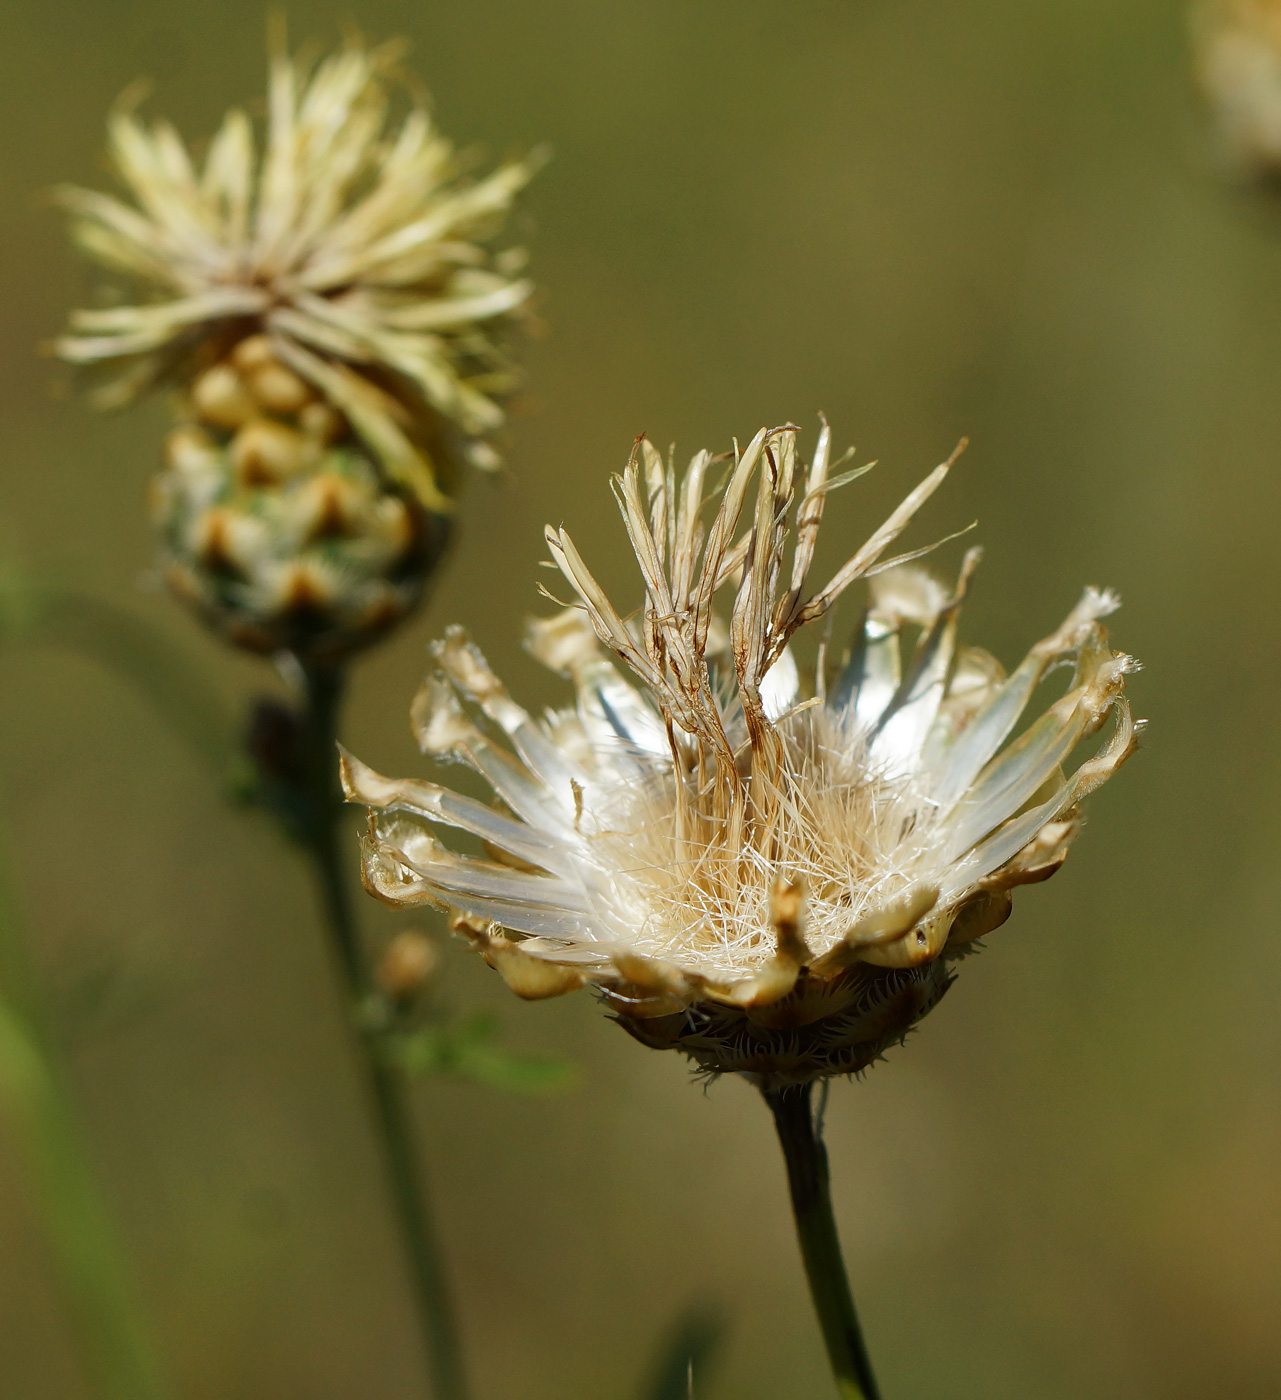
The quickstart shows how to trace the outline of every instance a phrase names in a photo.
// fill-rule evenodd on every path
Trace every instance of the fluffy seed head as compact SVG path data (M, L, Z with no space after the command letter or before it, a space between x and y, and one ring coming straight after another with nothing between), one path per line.
M1047 878L1062 862L1079 826L1079 803L1132 752L1137 734L1123 690L1131 659L1110 649L1101 619L1117 606L1113 595L1088 588L1067 619L1008 676L989 653L957 645L958 615L978 553L971 550L951 588L911 565L922 550L887 558L894 542L948 473L951 459L931 473L827 582L814 589L808 580L827 494L865 469L829 474L830 435L824 423L810 466L800 464L794 426L762 431L728 459L698 453L681 477L642 439L614 488L645 587L641 610L627 618L610 603L565 529L547 529L548 548L579 602L529 629L532 653L574 683L575 705L536 720L517 704L459 629L435 646L436 669L414 703L413 722L425 752L466 763L486 778L498 801L490 808L431 782L387 780L345 754L347 795L371 809L363 866L368 889L393 904L441 904L519 995L536 999L594 983L626 1029L647 1045L680 1048L708 1072L741 1071L771 1087L860 1070L903 1035L948 987L947 963L1009 916L1013 886ZM848 655L835 660L822 641L810 686L803 686L791 643L800 629L826 620L840 595L858 579L869 579L867 604ZM1038 682L1061 663L1072 667L1066 694L1009 742ZM1112 715L1116 725L1103 748L1069 772L1070 755ZM479 839L489 859L454 852L437 837L442 827Z

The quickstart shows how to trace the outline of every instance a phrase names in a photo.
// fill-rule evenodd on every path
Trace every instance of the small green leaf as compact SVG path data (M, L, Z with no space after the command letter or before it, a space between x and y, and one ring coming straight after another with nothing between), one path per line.
M404 1074L414 1077L446 1072L452 1068L452 1057L446 1034L437 1027L429 1026L387 1039L388 1055Z
M656 1354L654 1367L640 1391L641 1400L692 1400L696 1383L705 1380L724 1342L727 1329L725 1318L719 1309L704 1304L690 1307L676 1318L670 1332L661 1342Z
M544 1094L564 1092L578 1080L577 1068L572 1062L553 1053L509 1049L495 1042L498 1026L492 1014L480 1012L451 1023L432 1023L387 1039L388 1053L403 1072L411 1076L444 1073L454 1073L498 1089L519 1094Z
M577 1066L565 1058L552 1053L514 1050L491 1044L479 1044L468 1048L459 1058L455 1068L458 1072L492 1087L513 1093L532 1095L562 1093L573 1087L578 1078Z

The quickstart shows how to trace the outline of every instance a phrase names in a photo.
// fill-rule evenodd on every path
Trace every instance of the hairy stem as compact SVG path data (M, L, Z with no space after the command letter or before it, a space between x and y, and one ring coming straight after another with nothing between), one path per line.
M841 1400L881 1400L863 1338L843 1260L831 1200L828 1157L812 1105L812 1084L761 1091L773 1115L786 1166L797 1234L813 1303Z
M113 1222L99 1191L74 1108L47 1035L12 893L4 852L0 850L0 1107L28 1166L32 1189L96 1393L106 1400L163 1400L165 1389L141 1321Z
M306 669L306 703L303 719L303 779L308 799L307 843L312 857L334 953L342 973L358 1036L358 1050L370 1095L415 1296L435 1400L466 1400L469 1394L452 1301L430 1203L425 1173L399 1073L385 1057L376 1009L380 998L358 932L352 906L342 835L343 798L338 784L336 742L346 672L339 667Z

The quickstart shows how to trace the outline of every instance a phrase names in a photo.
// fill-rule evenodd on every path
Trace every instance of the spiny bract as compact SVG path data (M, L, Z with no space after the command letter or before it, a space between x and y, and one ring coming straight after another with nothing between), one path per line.
M1110 648L1100 620L1117 605L1113 595L1088 588L1066 620L1007 677L988 652L956 646L957 617L978 551L970 551L952 590L888 550L952 465L937 467L823 588L806 587L827 493L860 471L830 477L827 425L802 479L793 426L761 431L729 460L698 453L681 480L643 440L614 487L645 583L644 609L629 622L608 601L565 530L547 529L549 549L581 603L529 629L533 654L575 683L576 706L538 720L519 708L460 629L448 631L412 714L423 751L466 763L485 777L498 799L493 808L426 781L389 781L344 754L347 795L371 808L363 866L368 889L391 904L441 904L520 996L544 998L591 982L637 1040L686 1052L707 1072L740 1071L771 1087L862 1070L936 1002L950 981L946 962L1009 916L1013 886L1047 878L1062 862L1079 826L1079 803L1131 754L1137 733L1122 688L1132 660ZM870 577L870 599L848 660L832 668L821 649L810 694L804 694L790 644L800 628L821 621L855 579ZM1007 744L1039 680L1063 661L1074 663L1068 693ZM1111 713L1117 722L1110 741L1068 775L1064 764ZM481 838L491 861L453 853L433 832L443 826ZM733 594L728 626L712 610L721 589ZM709 492L709 476L724 468L724 486ZM709 527L703 507L720 497Z

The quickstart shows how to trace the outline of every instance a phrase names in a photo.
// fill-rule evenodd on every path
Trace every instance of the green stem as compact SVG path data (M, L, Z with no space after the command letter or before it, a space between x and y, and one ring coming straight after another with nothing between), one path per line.
M4 854L0 851L0 1098L27 1163L32 1187L54 1255L61 1284L76 1322L87 1368L103 1400L161 1400L166 1393L141 1324L113 1225L99 1192L71 1101L41 1026L37 996L10 887Z
M866 1349L844 1265L831 1200L828 1156L812 1106L812 1084L761 1091L772 1113L786 1165L798 1240L813 1302L841 1400L881 1400Z
M303 774L310 806L308 839L332 944L343 978L358 1033L359 1052L374 1111L417 1306L435 1400L467 1400L469 1393L454 1312L422 1163L400 1075L384 1055L378 1017L373 1013L380 999L357 931L342 845L343 797L337 781L337 738L346 671L339 667L306 667L306 705L303 718Z

